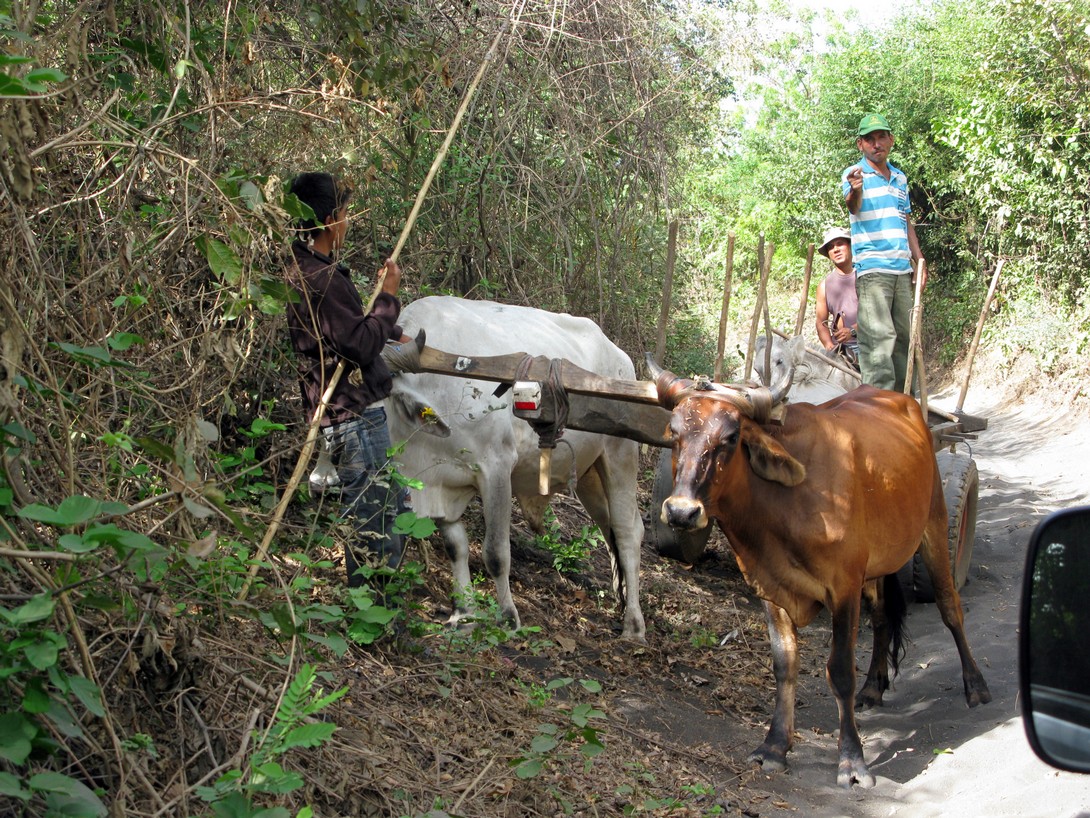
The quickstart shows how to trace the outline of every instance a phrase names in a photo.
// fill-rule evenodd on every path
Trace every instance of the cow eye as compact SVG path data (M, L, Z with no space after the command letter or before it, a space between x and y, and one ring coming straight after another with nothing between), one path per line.
M723 442L724 446L733 447L737 445L739 438L739 431L736 429L727 435L727 436Z

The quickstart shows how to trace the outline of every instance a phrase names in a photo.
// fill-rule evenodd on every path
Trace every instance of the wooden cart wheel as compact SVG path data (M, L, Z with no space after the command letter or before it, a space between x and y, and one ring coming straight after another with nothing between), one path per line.
M976 463L968 453L944 450L937 453L936 458L943 483L943 490L948 512L948 544L955 587L960 590L967 582L975 534L979 487L979 477ZM912 576L915 600L922 602L933 602L935 598L934 588L918 551L912 559Z
M672 458L671 449L661 448L656 467L655 479L653 484L648 535L656 550L660 555L694 565L703 554L711 532L711 524L696 532L677 531L662 521L660 515L662 504L673 491Z

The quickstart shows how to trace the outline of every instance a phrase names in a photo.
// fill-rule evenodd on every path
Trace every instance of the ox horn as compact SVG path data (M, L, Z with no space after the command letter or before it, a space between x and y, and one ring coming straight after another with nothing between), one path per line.
M793 382L794 369L793 365L785 368L785 374L776 383L772 384L768 387L772 398L772 405L774 406L785 401L788 392Z
M422 327L410 343L394 344L387 344L383 349L381 354L391 372L395 374L405 372L414 373L420 371L420 357L425 345L426 332Z
M655 382L660 404L669 411L673 409L679 394L692 386L692 380L680 378L670 371L664 369L658 365L651 353L646 353L645 360L652 378Z

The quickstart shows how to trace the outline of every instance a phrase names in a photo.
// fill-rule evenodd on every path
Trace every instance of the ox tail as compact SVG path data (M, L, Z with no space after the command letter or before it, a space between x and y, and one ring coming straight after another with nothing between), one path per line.
M617 534L611 528L608 532L604 532L610 559L612 587L620 609L624 610L627 603L627 590L625 582L622 563L617 541Z
M907 601L899 577L895 574L891 574L884 577L883 583L883 602L890 635L889 652L889 661L895 677L899 670L899 663L907 651L905 644L907 633L907 614L908 610Z

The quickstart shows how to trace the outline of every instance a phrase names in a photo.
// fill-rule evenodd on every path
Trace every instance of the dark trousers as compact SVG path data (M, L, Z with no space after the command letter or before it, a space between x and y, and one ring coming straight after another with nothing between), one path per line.
M365 580L355 572L370 553L393 568L399 566L403 555L404 539L402 535L394 533L393 528L397 515L408 508L408 490L393 483L387 453L391 445L385 410L381 406L366 409L359 419L338 424L322 431L331 444L331 456L340 480L342 506L340 515L351 523L355 531L354 540L345 544L345 564L349 586L359 586Z

